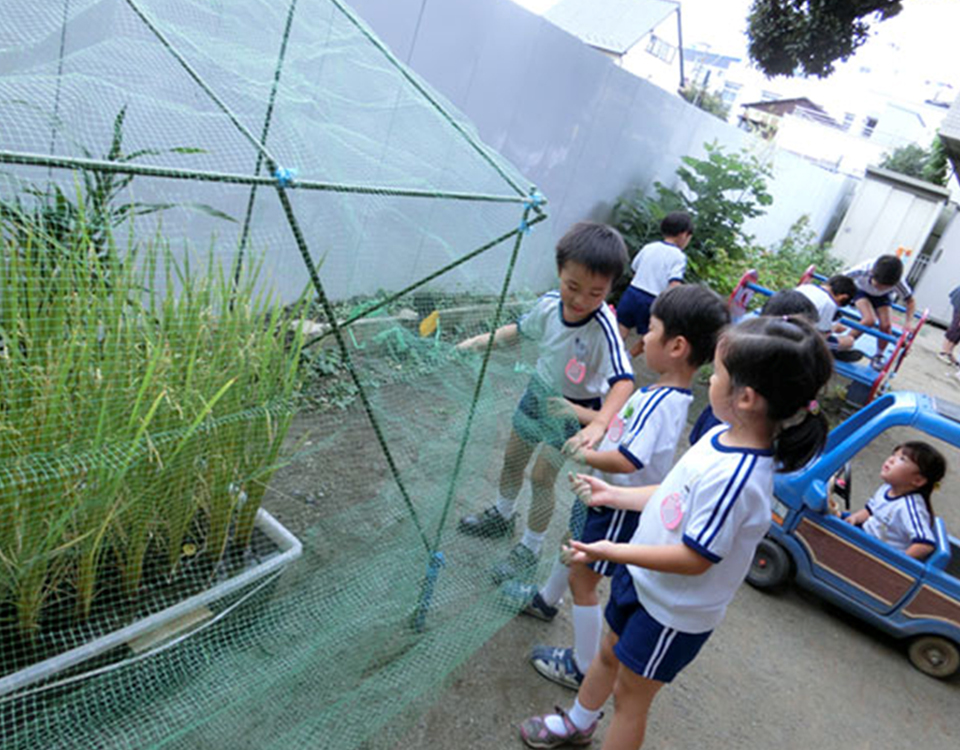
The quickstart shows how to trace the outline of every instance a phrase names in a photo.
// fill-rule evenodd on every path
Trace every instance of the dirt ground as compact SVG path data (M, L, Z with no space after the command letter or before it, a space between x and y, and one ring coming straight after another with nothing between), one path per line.
M728 611L727 616L697 660L658 696L651 714L645 747L659 750L696 748L842 748L846 750L880 750L921 747L925 750L953 750L960 745L960 678L945 683L925 676L910 665L901 645L794 586L771 596L744 585ZM516 725L525 717L572 703L574 693L541 678L526 662L531 647L539 642L566 646L572 643L569 602L565 602L557 619L551 625L521 616L512 621L448 679L438 700L410 726L384 733L370 748L457 748L461 750L522 747ZM943 336L940 329L927 327L892 385L960 403L960 381L946 374L947 367L934 358ZM862 504L879 483L879 465L903 434L884 434L857 458L854 476L854 504ZM951 448L946 456L952 468L933 502L954 535L960 534L960 497L957 492L960 455ZM593 745L599 747L606 721ZM705 396L700 385L697 403Z

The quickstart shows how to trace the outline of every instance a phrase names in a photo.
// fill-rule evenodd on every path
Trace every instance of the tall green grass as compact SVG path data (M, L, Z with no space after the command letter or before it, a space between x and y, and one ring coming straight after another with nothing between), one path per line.
M160 560L166 576L176 576L185 556L202 555L215 564L232 543L242 548L250 543L255 517L291 421L298 386L302 335L288 332L278 298L261 283L259 266L249 267L236 287L229 262L220 264L211 250L200 269L176 261L163 240L130 242L125 253L101 251L81 224L64 245L31 231L3 238L0 265L0 532L0 605L15 611L17 629L28 638L43 626L44 608L51 599L73 598L76 617L87 618L100 598L103 581L120 579L125 596L136 597L144 585L145 562Z

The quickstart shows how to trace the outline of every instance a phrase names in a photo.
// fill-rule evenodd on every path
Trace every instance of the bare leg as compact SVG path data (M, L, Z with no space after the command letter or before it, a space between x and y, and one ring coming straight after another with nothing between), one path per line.
M537 533L542 533L546 531L552 516L555 501L554 494L554 487L559 470L565 460L559 450L545 444L534 464L531 477L532 483L532 503L528 514L527 525L530 530Z
M890 310L890 307L881 307L876 311L879 321L879 328L883 333L890 334L892 329ZM877 345L877 350L878 354L882 353L887 346L887 342L883 340L878 340Z
M619 639L617 635L611 632L607 632L601 645L600 653L592 662L578 694L579 704L586 709L595 711L600 709L613 692L618 673L621 666L614 653L613 649Z
M618 671L614 687L615 709L613 719L605 737L602 750L638 750L643 744L649 710L654 698L664 683L645 678L633 672L621 664Z
M525 468L529 462L535 448L520 437L515 431L511 430L506 449L500 478L499 491L503 497L511 500L516 499L522 486Z
M569 583L574 603L579 606L595 606L599 604L599 598L597 592L598 586L603 577L584 564L574 564L570 565L570 576Z

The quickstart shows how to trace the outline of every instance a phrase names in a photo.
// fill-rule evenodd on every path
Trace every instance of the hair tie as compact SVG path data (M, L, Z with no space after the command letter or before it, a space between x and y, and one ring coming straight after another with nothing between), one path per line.
M806 407L807 412L813 415L818 415L820 412L820 407L818 401L814 399L810 401Z

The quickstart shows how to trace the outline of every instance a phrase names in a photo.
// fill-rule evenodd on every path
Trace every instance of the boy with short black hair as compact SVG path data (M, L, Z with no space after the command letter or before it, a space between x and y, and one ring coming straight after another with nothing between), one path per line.
M694 398L689 388L701 364L711 360L719 333L730 320L725 303L715 292L693 283L668 290L655 299L645 340L644 356L648 367L659 375L656 384L637 390L612 421L599 447L567 450L576 461L591 467L593 474L619 486L643 486L659 484L670 470L679 438L686 424L688 408ZM530 602L524 613L549 621L556 614L559 601L568 584L573 595L574 648L535 647L530 661L544 677L576 690L599 649L603 618L596 589L604 576L612 576L616 566L606 561L566 566L559 560L545 586L539 591L533 586L508 582L503 591L510 598ZM604 539L616 542L629 541L637 525L640 513L606 508L587 508L577 499L571 519L571 531L575 538L588 543ZM577 409L579 418L586 420L592 416L587 410Z
M854 305L861 314L861 323L868 327L878 323L881 331L889 335L892 328L890 314L891 294L896 292L906 308L904 324L904 330L912 330L915 304L911 287L902 279L903 271L902 261L896 256L887 254L860 263L844 271L843 275L851 277L858 289L853 298ZM871 363L875 369L882 369L884 362L884 351L888 342L877 338L877 351ZM850 334L855 340L862 333L854 330Z
M687 260L684 251L692 238L694 227L691 215L682 211L675 211L667 214L660 224L663 240L647 244L639 251L631 264L634 275L629 287L624 291L617 308L617 316L620 333L625 341L631 329L635 329L641 337L648 331L651 306L658 295L668 288L683 283ZM642 340L631 350L631 354L638 355L642 350Z
M834 335L835 323L839 308L849 304L856 294L857 288L853 280L847 276L837 274L832 276L823 284L809 283L799 286L796 291L807 297L816 306L818 318L814 325L824 336L833 355L840 360L852 360L851 354L860 354L850 352L856 339L847 333L839 336Z
M560 289L546 293L516 323L503 326L493 333L494 344L515 342L521 337L538 343L536 370L515 412L500 477L499 496L493 506L459 519L459 532L479 537L500 537L513 533L516 500L522 487L525 470L540 442L544 444L531 472L532 500L522 540L492 572L496 584L511 578L526 578L533 574L553 510L555 479L564 460L561 450L565 443L592 448L601 440L610 422L633 392L634 373L617 328L614 316L605 301L613 282L622 274L628 255L621 235L612 227L594 222L581 222L572 226L555 248ZM569 410L557 409L555 402L565 402L593 409L592 419L582 428ZM492 334L486 333L461 342L458 348L477 349L485 347Z

